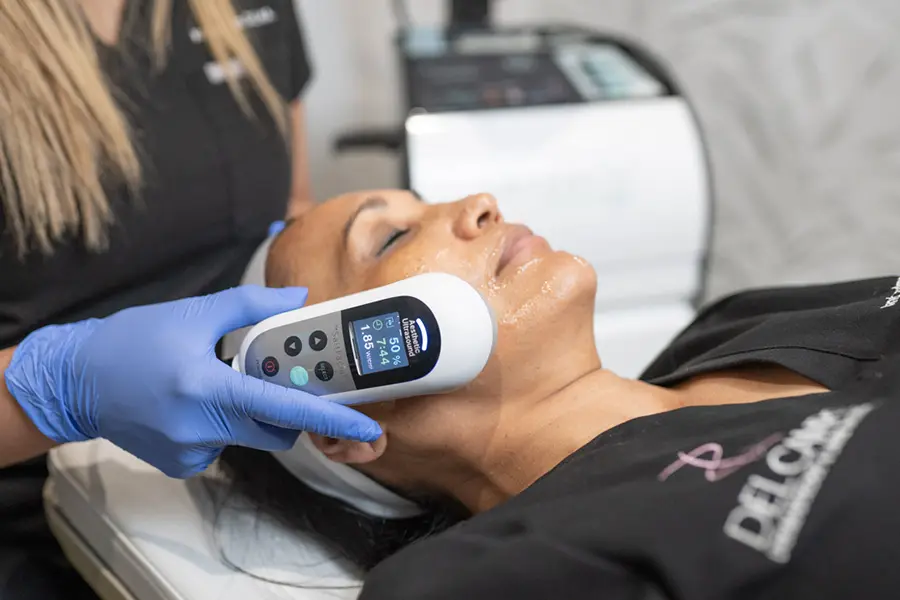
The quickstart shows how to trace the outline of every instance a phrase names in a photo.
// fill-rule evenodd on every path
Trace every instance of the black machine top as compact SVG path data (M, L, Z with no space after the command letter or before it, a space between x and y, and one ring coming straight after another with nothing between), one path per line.
M644 380L670 386L693 375L763 363L785 367L833 391L748 404L691 407L632 420L606 431L516 497L453 528L401 551L370 573L360 599L496 599L596 598L657 600L855 598L895 598L900 587L900 571L896 570L900 451L900 281L895 277L827 286L749 292L727 298L701 313L645 373Z
M433 113L661 97L672 94L672 87L660 66L631 43L576 30L510 29L409 29L400 36L400 47L406 73L409 109Z

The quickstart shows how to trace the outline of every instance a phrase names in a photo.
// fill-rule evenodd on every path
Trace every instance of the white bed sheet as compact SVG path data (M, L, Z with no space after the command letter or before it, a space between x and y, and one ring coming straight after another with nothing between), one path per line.
M52 491L47 498L103 563L138 600L243 600L250 598L265 600L287 600L352 599L358 595L358 580L346 566L333 559L310 540L284 530L245 507L233 507L219 513L218 521L209 485L199 478L185 482L169 478L103 440L57 448L50 456ZM292 585L263 581L245 572ZM240 571L228 566L223 557L240 567Z

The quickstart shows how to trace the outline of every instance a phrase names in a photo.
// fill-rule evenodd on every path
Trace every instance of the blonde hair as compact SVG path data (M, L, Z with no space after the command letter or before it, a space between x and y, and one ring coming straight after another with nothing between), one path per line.
M6 222L21 256L33 247L50 254L55 244L68 235L79 233L90 250L102 249L106 242L106 231L113 218L104 186L120 184L135 192L141 184L141 166L128 126L102 71L93 35L74 0L0 0L0 190ZM284 102L269 80L259 58L241 28L231 0L189 0L190 6L211 52L224 71L230 91L246 115L253 115L246 89L239 80L237 69L242 67L255 93L263 102L283 136L287 130L287 117ZM151 33L153 58L160 69L165 65L171 37L172 0L155 0Z

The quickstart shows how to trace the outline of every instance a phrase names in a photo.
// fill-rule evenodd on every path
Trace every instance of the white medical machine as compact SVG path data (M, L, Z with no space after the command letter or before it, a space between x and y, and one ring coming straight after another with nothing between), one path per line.
M496 344L497 325L487 301L470 284L455 276L443 273L428 273L380 287L274 316L253 327L244 339L232 366L242 373L289 388L297 388L339 404L354 405L448 392L467 385L482 372Z
M605 365L625 376L636 376L691 318L702 288L711 218L707 168L700 132L690 107L660 67L633 45L575 29L519 29L512 31L410 31L400 38L407 83L408 115L395 147L404 154L404 181L431 202L451 201L483 190L497 195L506 220L526 223L557 248L579 254L597 270L596 339ZM105 600L243 600L247 598L294 600L354 598L359 590L357 574L310 540L283 529L249 508L216 515L200 481L173 481L103 441L57 448L50 458L51 478L45 491L48 519L70 558ZM267 246L262 246L248 272L246 283L261 283ZM295 352L279 332L262 358ZM285 358L285 365L302 366L314 378L319 361L293 363ZM234 356L241 346L239 337L226 343L225 356ZM325 326L295 337L308 345L315 331L334 333ZM340 335L347 349L350 324L342 319ZM360 319L394 314L387 310Z

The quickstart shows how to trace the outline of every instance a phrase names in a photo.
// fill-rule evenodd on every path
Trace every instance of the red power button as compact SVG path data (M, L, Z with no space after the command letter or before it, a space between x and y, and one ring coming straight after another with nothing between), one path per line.
M264 374L269 377L273 377L278 374L279 370L279 364L276 358L272 357L266 357L262 362L262 370Z

